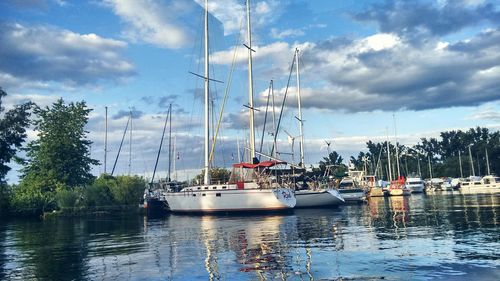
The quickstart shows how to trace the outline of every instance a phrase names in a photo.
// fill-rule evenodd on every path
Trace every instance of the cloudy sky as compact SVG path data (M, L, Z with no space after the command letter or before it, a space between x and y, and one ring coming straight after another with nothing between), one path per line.
M255 91L257 146L260 147L270 83L273 79L277 116L289 81L286 105L280 126L294 137L298 135L296 80L295 72L288 80L295 48L300 50L300 79L304 128L306 164L315 164L327 153L326 141L332 141L332 147L346 157L363 150L366 140L383 141L388 133L393 140L396 128L399 141L408 145L416 144L420 138L437 136L440 131L483 126L495 130L500 130L500 2L487 0L357 1L256 0L251 3ZM9 95L3 102L6 107L28 100L47 106L60 96L67 101L85 100L93 110L88 127L89 137L93 140L92 157L103 161L104 107L109 107L109 141L107 171L111 170L129 113L133 113L131 172L139 175L152 172L169 103L173 104L172 129L179 157L175 164L181 180L202 166L203 129L202 108L203 81L189 72L203 74L203 0L143 0L66 1L60 0L5 0L0 3L0 85ZM212 83L211 90L214 107L213 119L217 121L226 91L227 98L215 160L217 166L228 166L238 158L238 142L243 154L248 132L248 82L244 0L213 0L210 4L211 77L224 83ZM128 135L114 173L129 173L129 148ZM278 149L286 160L291 160L292 147L285 132L280 131ZM269 151L272 116L269 112L262 151ZM163 153L159 165L161 175L165 174L168 161L167 153ZM297 137L294 144L295 161L299 150ZM93 169L95 174L105 171L101 165ZM15 170L9 175L11 182L17 178ZM37 132L30 132L31 140Z

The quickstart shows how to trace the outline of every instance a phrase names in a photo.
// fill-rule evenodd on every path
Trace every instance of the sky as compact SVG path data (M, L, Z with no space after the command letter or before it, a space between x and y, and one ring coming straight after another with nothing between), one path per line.
M274 96L276 120L279 116L285 92L287 96L278 134L277 149L283 160L298 163L299 141L296 66L291 70L295 50L299 49L299 67L305 162L308 166L317 163L327 154L327 142L346 159L365 150L367 141L397 140L404 145L415 145L421 138L438 137L440 132L481 126L497 132L500 128L500 2L487 0L357 1L255 0L250 3L252 34L255 122L257 149L269 154L272 138L272 106L266 106L268 97ZM4 0L0 4L0 85L9 95L1 102L5 108L30 100L41 106L48 106L60 97L68 102L85 100L92 110L87 128L92 141L91 156L103 164L104 150L105 107L108 107L108 126L107 173L111 172L130 112L132 112L132 143L128 132L114 174L136 174L151 177L168 108L172 104L172 171L172 175L183 181L199 172L203 165L203 80L189 72L203 75L203 30L204 0L120 0L88 1L40 0ZM210 88L212 104L211 127L215 127L223 104L225 104L213 161L215 166L228 167L242 157L248 146L248 59L245 4L242 0L209 0L210 77L221 82L212 82ZM168 168L168 134L163 145L157 172L163 178ZM11 182L17 181L19 167L14 165L7 178ZM95 175L105 172L102 164L92 168ZM267 107L268 111L264 140L260 149ZM37 132L29 130L28 141L35 139ZM268 94L271 79L274 95Z

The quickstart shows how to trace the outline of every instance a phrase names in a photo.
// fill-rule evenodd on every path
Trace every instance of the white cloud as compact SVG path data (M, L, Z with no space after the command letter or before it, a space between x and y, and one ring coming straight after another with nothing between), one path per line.
M184 46L190 42L191 35L180 19L192 7L187 3L172 1L168 5L157 1L114 0L106 0L105 3L112 8L115 13L125 21L128 25L127 29L123 33L126 38L134 42L143 42L166 48L179 48Z
M44 26L26 26L15 23L2 23L0 27L0 58L0 84L16 87L21 87L25 86L38 88L49 87L52 82L56 82L68 87L73 87L77 85L94 85L107 80L118 80L134 75L134 68L132 64L120 57L119 52L127 47L126 43L122 41L101 37L95 34L80 34L54 27Z
M289 37L295 37L302 36L306 33L301 29L287 29L280 31L276 28L272 28L270 34L270 36L276 39L283 39Z

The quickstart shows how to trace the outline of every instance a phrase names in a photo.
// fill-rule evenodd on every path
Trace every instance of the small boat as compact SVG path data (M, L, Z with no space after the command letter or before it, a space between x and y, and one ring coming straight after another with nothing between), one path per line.
M315 190L311 189L297 190L295 192L296 203L295 208L321 207L330 206L337 206L345 203L344 199L339 192L335 189L326 189L322 188L322 189Z
M405 185L405 181L404 177L399 177L399 179L397 180L391 181L391 183L389 187L389 195L392 196L407 196L411 194L411 190Z
M346 203L351 202L351 203L364 202L366 199L366 191L362 188L357 185L353 178L349 177L344 177L340 182L338 188L338 190L340 194L344 199Z
M424 190L424 184L423 180L419 177L414 177L410 178L407 178L406 181L406 187L408 187L411 191L411 193L422 193Z
M496 194L500 193L500 177L495 176L491 175L487 175L479 180L464 181L459 184L459 189L460 193L465 194Z

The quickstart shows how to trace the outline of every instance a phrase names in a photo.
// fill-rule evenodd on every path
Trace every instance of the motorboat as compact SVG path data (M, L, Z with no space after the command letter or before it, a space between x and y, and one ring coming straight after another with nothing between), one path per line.
M411 193L420 193L424 192L424 181L419 177L411 177L406 179L406 187L408 187L410 189Z

